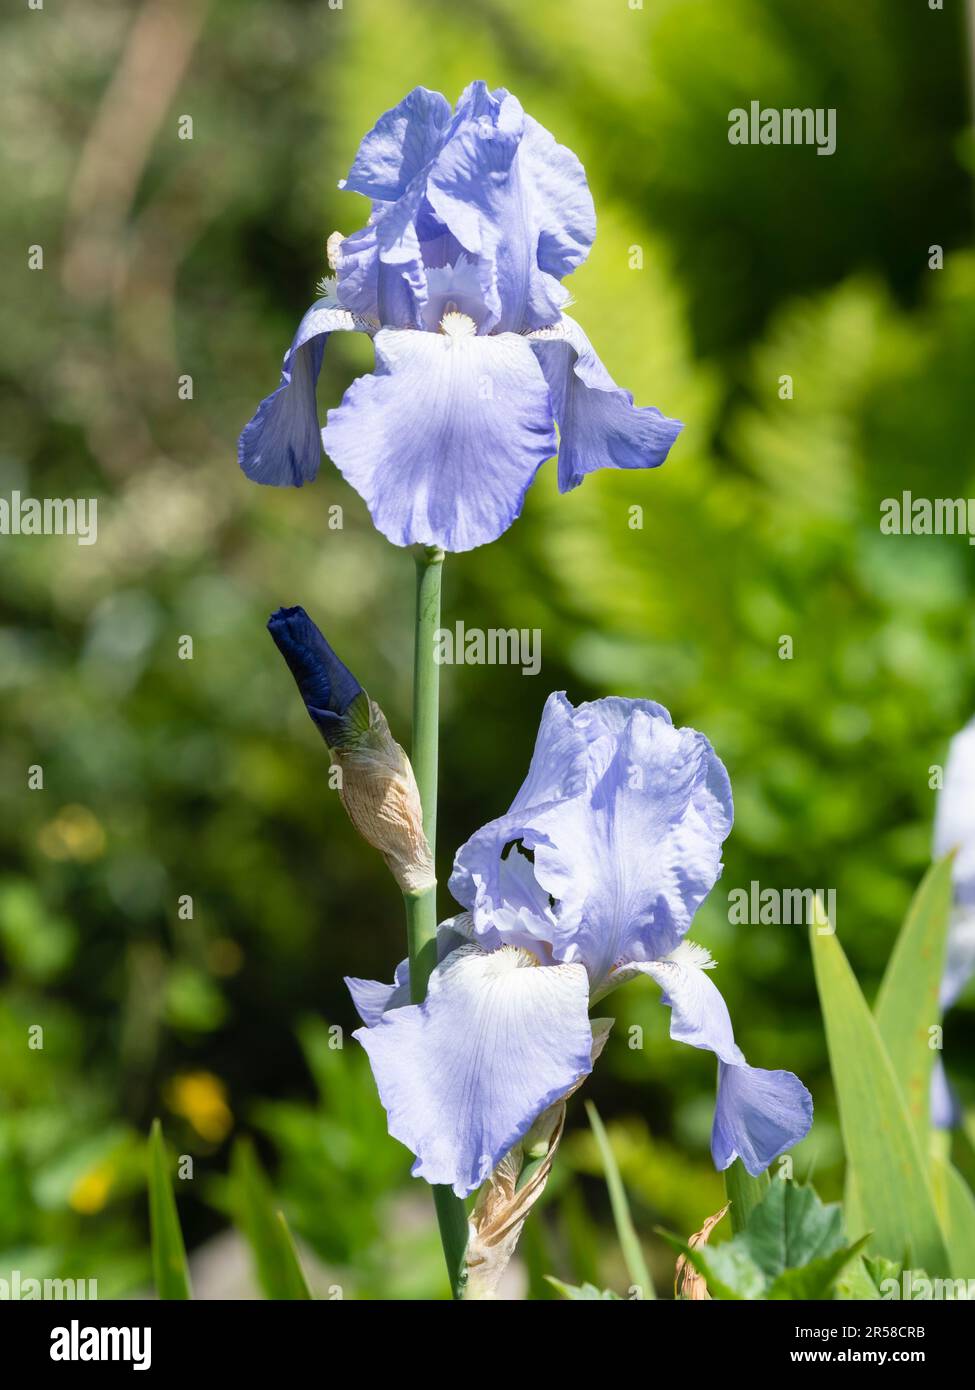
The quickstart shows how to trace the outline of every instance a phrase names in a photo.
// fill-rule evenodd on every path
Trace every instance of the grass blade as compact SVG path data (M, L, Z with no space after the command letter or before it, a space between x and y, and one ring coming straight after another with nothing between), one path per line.
M930 1083L935 1054L929 1045L929 1029L941 1021L939 994L952 901L951 864L950 856L933 865L918 888L897 939L876 1000L874 1012L880 1036L897 1076L923 1154L927 1152L930 1127Z
M160 1300L186 1300L192 1297L186 1255L170 1176L169 1161L160 1121L156 1119L152 1124L149 1142L149 1167L148 1174L150 1221L153 1273L157 1294Z
M653 1284L633 1222L620 1172L606 1130L596 1109L592 1102L586 1102L586 1110L601 1156L615 1224L626 1267L632 1283L641 1289L643 1299L652 1299L656 1297Z
M943 1217L950 1259L951 1274L954 1279L975 1280L975 1197L961 1173L947 1159L935 1157L934 1161L935 1181L941 1199L939 1204Z
M896 1074L882 1042L880 1032L835 934L822 931L823 916L811 926L812 952L847 1161L853 1175L864 1222L872 1234L870 1248L892 1259L902 1259L932 1275L944 1275L949 1265L945 1241L938 1220L927 1172Z
M279 1210L275 1214L282 1254L282 1262L285 1272L289 1291L285 1296L292 1301L312 1300L313 1296L302 1267L293 1237L283 1212Z
M311 1295L289 1230L282 1213L275 1209L272 1191L252 1144L241 1138L234 1147L231 1170L235 1216L252 1250L259 1283L266 1297L271 1300L309 1299Z

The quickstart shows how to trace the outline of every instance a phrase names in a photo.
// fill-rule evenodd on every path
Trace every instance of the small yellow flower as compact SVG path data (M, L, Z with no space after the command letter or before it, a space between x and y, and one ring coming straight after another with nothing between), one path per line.
M94 861L103 854L106 844L105 830L98 819L87 807L80 805L66 805L60 809L54 818L42 826L38 833L38 846L46 857L59 861L73 860L82 863Z
M96 1165L80 1176L72 1186L69 1196L69 1203L73 1210L84 1215L92 1215L98 1212L105 1206L115 1178L115 1166L105 1161Z
M186 1118L203 1140L212 1143L220 1143L230 1131L234 1121L227 1100L226 1088L219 1078L208 1072L202 1071L173 1077L166 1087L165 1098L170 1110Z

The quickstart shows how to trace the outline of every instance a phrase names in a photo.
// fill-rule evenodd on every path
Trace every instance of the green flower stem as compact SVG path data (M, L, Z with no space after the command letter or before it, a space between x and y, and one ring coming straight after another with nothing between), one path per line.
M439 667L435 659L435 634L440 625L441 583L444 552L437 547L421 547L416 550L417 579L414 660L412 764L421 799L424 831L434 857L436 849L439 709ZM421 1003L425 997L429 978L436 963L437 908L435 884L423 892L405 895L412 1002ZM468 1225L465 1204L447 1186L433 1186L433 1194L453 1298L461 1298L464 1285Z
M744 1229L752 1210L763 1200L769 1186L770 1178L767 1170L757 1177L752 1177L744 1167L740 1159L736 1159L730 1167L725 1170L725 1184L726 1194L731 1204L729 1215L734 1235Z

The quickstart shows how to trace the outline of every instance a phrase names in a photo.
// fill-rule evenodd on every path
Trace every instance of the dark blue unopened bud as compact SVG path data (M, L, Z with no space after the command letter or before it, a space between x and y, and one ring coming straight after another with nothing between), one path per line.
M278 609L269 619L268 630L291 670L310 716L330 747L343 746L355 729L362 726L363 714L368 724L368 702L358 681L335 654L318 628L301 606Z

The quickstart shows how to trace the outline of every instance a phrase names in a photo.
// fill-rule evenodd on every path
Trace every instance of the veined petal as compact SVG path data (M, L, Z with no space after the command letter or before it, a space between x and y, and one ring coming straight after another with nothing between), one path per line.
M396 545L423 543L461 552L496 539L519 516L525 493L539 467L553 452L555 443L547 387L529 346L517 335L455 337L442 333L384 330L376 335L376 373L356 379L338 408L329 413L323 444L344 476L366 501L376 527Z
M463 946L449 955L432 973L426 1002L388 1011L374 1027L357 1030L354 1035L367 1051L389 1123L389 1132L416 1155L413 1174L431 1183L450 1185L458 1196L467 1196L485 1181L502 1157L523 1137L539 1114L591 1071L592 1034L588 1018L588 980L580 966L538 966L527 953L508 946L487 954L475 946Z
M552 842L545 813L568 798L580 797L588 791L593 766L603 767L608 753L615 747L636 710L671 725L671 717L664 707L651 701L608 697L573 707L562 691L550 695L544 708L529 771L508 812L481 828L457 853L449 886L455 897L473 911L478 932L487 942L504 918L506 899L501 877L503 850L513 841L522 841L529 850ZM574 832L576 817L566 820L570 835ZM584 805L579 805L578 819L585 817Z
M421 250L413 222L407 210L399 209L391 213L388 222L376 220L341 241L337 257L338 296L343 306L355 314L382 324L406 328L419 327L426 298L426 281Z
M765 1070L744 1064L735 1065L719 1062L718 1094L712 1131L711 1150L716 1169L723 1172L739 1157L751 1176L758 1176L779 1156L801 1141L811 1128L813 1114L812 1097L797 1076L785 1070Z
M403 959L396 968L392 984L354 977L344 977L355 1007L365 1026L372 1027L378 1022L384 1013L410 1004L410 972L408 959ZM440 923L437 930L437 959L442 961L455 950L473 940L473 921L469 913L461 913Z
M676 948L721 870L721 845L731 828L733 813L730 786L726 771L705 736L691 729L676 729L667 719L641 708L634 708L621 734L598 737L589 747L587 794L564 800L532 818L532 845L535 850L535 877L557 902L557 931L553 943L556 959L583 961L596 987L619 960L657 960Z
M738 1156L753 1177L765 1170L774 1159L805 1137L812 1123L812 1097L796 1076L788 1071L769 1071L749 1066L734 1039L730 1017L723 997L696 958L691 944L685 942L672 959L634 964L634 968L652 976L662 988L663 1002L671 1008L671 1038L715 1053L719 1060L719 1085L712 1132L712 1155L717 1168L724 1171Z
M409 1004L410 1000L409 960L403 960L397 965L393 984L354 977L344 977L357 1012L367 1028L375 1026L387 1010L399 1008Z
M553 136L533 118L526 114L524 133L518 154L518 171L531 198L534 222L538 232L537 260L540 269L559 281L586 260L596 235L595 209L582 164L572 151L556 142Z
M340 186L379 202L392 202L400 198L414 179L425 169L441 147L452 118L450 103L440 93L418 86L382 116L362 140L348 177Z
M569 296L558 281L585 259L595 234L595 214L584 172L577 158L525 112L515 97L502 89L492 94L481 88L475 105L461 103L449 137L430 170L426 195L437 216L482 268L483 293L498 331L524 331L553 323Z
M564 493L577 487L587 474L601 468L633 469L656 467L663 463L683 424L667 417L654 407L634 407L632 394L616 385L578 323L564 314L556 327L543 330L529 338L548 381L560 434L559 461L559 489Z
M254 416L241 433L238 446L238 458L241 469L252 481L275 486L299 486L314 479L320 466L321 446L316 401L316 387L321 368L326 336L334 331L368 331L367 326L333 299L325 298L313 304L301 321L293 341L284 358L280 386L260 404Z
M456 853L449 889L458 901L473 911L480 932L491 932L495 911L503 907L504 894L501 882L502 854L506 845L521 838L530 831L533 816L553 802L582 793L586 784L586 737L575 725L576 712L564 692L554 692L546 700L528 773L506 814L490 822L475 833Z

